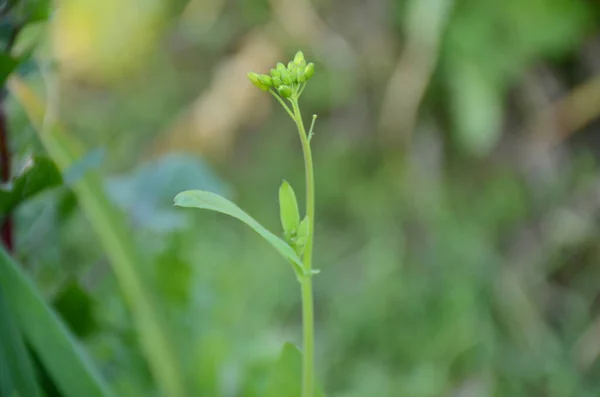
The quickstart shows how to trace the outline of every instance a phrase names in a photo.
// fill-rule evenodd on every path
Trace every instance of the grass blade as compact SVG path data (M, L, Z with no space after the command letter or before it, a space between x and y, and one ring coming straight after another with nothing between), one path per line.
M10 308L19 327L31 346L37 353L46 369L62 392L67 397L107 397L112 395L89 360L84 354L78 344L58 317L44 301L41 295L32 282L23 271L21 267L13 261L3 248L0 248L0 286L7 304ZM29 394L20 393L21 397Z
M0 395L10 396L16 393L20 395L31 396L40 396L39 390L35 375L34 368L20 331L15 321L12 313L0 287L0 391Z

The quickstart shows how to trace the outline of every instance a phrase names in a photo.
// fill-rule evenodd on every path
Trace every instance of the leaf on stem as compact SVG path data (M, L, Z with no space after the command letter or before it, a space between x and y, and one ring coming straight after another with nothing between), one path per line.
M212 210L218 212L234 217L248 225L256 232L267 241L283 256L291 262L298 275L303 274L302 262L292 247L264 227L235 204L219 195L211 192L196 190L190 190L178 194L174 200L174 205L189 208L196 208Z
M293 189L289 183L284 180L281 185L279 191L280 217L285 237L289 242L289 239L297 234L298 226L300 222L300 216L296 196Z
M304 251L307 240L308 242L309 226L309 222L308 217L305 217L300 223L297 230L295 242L294 246L298 255L303 255Z

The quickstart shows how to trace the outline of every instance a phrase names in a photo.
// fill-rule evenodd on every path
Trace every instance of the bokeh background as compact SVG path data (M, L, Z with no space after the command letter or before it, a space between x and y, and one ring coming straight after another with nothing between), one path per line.
M318 379L330 397L592 397L600 394L600 3L592 0L108 0L63 0L50 3L50 18L26 25L13 44L13 55L34 49L30 61L20 70L21 78L48 100L70 136L82 142L88 163L101 174L107 196L118 207L141 254L140 266L177 350L192 395L216 397L261 396L261 385L285 341L301 344L300 297L293 271L256 234L238 222L213 213L173 208L172 199L179 191L196 187L228 196L274 232L279 233L277 189L285 177L303 198L302 153L293 123L272 97L256 89L246 80L246 71L264 72L301 49L317 68L300 101L306 118L319 114L312 142L315 160L317 208L315 266L322 270L315 280ZM68 186L43 192L14 211L14 255L74 332L117 396L159 396L126 303L103 246ZM31 155L44 152L36 132L19 103L10 94L3 101L14 174Z

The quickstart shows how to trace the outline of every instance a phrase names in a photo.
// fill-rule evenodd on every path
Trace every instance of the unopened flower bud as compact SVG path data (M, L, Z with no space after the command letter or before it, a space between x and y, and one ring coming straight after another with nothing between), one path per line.
M292 94L292 88L286 85L283 85L278 87L278 90L282 97L286 98L290 98Z
M272 78L273 86L279 87L278 86L282 85L282 81L280 77L274 77Z
M270 70L270 73L271 77L279 77L280 79L281 75L281 71L278 70L273 68L273 69Z
M286 68L284 64L280 62L278 62L276 66L276 68L279 72L283 74L286 70Z
M260 77L258 74L250 72L251 73L246 73L248 78L252 83L254 85L258 88L266 92L269 88L269 86L265 85L262 81L261 83Z
M268 87L272 87L273 85L273 83L271 77L267 75L262 75L262 74L258 76L258 77L261 83Z
M285 72L287 73L282 74L281 81L286 85L290 85L294 82L293 81L289 72Z
M314 63L310 62L312 63L307 64L305 68L304 67L303 76L304 76L306 80L308 80L313 76L314 72Z
M302 62L305 62L304 56L302 52L303 51L298 51L295 55L293 62L298 65L300 66Z

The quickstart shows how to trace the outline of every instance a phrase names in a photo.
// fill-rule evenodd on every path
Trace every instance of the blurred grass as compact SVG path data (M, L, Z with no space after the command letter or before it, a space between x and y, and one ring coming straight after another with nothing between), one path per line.
M72 188L77 200L98 236L99 241L108 254L114 271L120 285L121 292L130 306L133 314L134 323L150 367L159 386L163 392L174 397L182 397L187 394L181 370L172 347L172 342L155 308L152 296L147 290L142 274L139 270L139 255L127 229L122 214L117 211L104 192L102 183L96 174L89 171L78 180L73 183ZM59 119L48 122L52 109L42 102L28 86L16 78L9 80L9 89L26 111L44 146L61 171L66 172L85 154L76 138L69 136L61 126Z
M35 351L60 391L66 396L75 396L84 394L96 397L111 397L111 393L86 355L76 343L66 328L43 300L31 281L24 273L20 266L11 259L3 248L0 252L0 272L2 280L2 289L5 313L14 316L15 321L28 343ZM27 360L26 346L21 339L20 344L14 343L14 352L3 350L3 363L8 371L3 373L3 377L13 371L22 371L15 373L13 379L26 383L14 383L11 388L3 391L9 395L25 393L34 396L39 395L41 390L36 384L32 361ZM3 379L3 386L11 386L12 382L4 383L7 379ZM6 334L2 341L11 342ZM15 366L17 360L21 361Z

